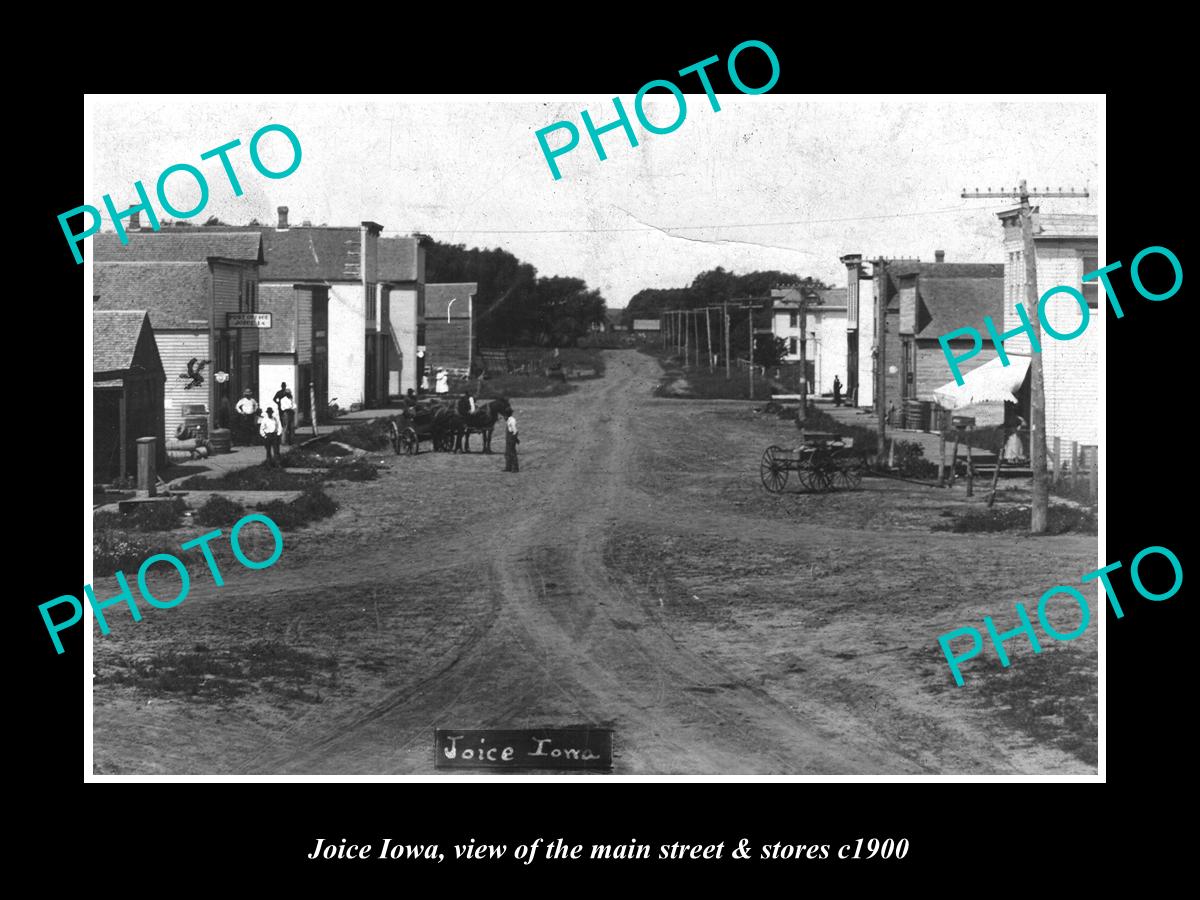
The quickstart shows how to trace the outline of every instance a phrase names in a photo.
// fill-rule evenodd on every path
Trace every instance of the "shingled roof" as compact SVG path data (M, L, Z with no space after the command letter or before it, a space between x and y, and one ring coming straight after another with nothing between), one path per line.
M142 365L162 371L162 366L150 327L147 310L94 310L93 315L93 374L104 380L111 380L115 376L132 370L138 357L138 345L145 330L148 344L142 348Z
M259 276L261 281L362 281L362 233L359 227L301 227L285 229L264 229L263 234L266 263L261 267Z
M170 231L132 232L127 235L128 243L122 245L115 233L107 232L97 234L93 239L93 253L95 262L205 262L211 258L262 263L264 258L261 234L257 231L223 232L205 229L181 230Z
M149 312L153 326L158 329L207 330L211 307L209 266L207 262L143 263L135 262L96 262L93 268L93 310L119 310L142 309Z
M919 278L918 293L928 315L921 314L918 319L919 328L916 337L936 337L966 326L982 329L984 316L990 316L994 321L1003 323L1004 310L1003 297L1003 267L999 266L1000 276L981 277Z
M425 289L426 311L426 321L446 318L448 309L450 319L465 319L470 317L470 304L464 301L477 292L477 283L448 283L444 284L426 284ZM451 305L451 301L456 299L460 301Z
M417 281L418 274L419 239L411 237L380 238L378 248L378 281L383 282L398 282Z

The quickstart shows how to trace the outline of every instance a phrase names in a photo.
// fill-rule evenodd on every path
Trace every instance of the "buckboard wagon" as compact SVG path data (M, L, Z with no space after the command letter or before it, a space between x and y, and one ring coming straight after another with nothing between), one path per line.
M802 486L815 491L858 488L866 463L862 451L855 452L852 438L843 438L835 433L809 432L801 429L801 445L791 448L785 448L775 445L768 447L763 453L760 465L760 477L765 488L772 493L782 492L787 483L791 472Z
M414 409L405 411L399 419L394 419L389 423L391 441L396 454L416 455L420 449L420 442L425 441L430 443L434 451L449 451L453 449L454 435L449 411L441 407L431 408L417 407Z

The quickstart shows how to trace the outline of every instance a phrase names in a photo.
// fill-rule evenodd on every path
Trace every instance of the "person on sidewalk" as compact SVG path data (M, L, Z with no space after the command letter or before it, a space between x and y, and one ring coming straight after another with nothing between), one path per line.
M239 445L252 446L255 430L255 420L260 408L250 389L246 389L236 405L237 423L237 436Z
M842 384L839 377L836 374L833 383L833 402L836 407L840 407L842 402L841 398Z
M267 465L277 468L281 468L280 445L282 433L282 423L276 418L272 407L267 407L264 415L260 421L259 431L266 448Z
M516 420L510 407L504 414L507 421L506 430L505 459L505 472L519 472L519 465L517 451L519 440Z
M293 444L295 409L293 394L284 381L280 389L274 396L273 400L279 410L280 422L284 439L289 446Z

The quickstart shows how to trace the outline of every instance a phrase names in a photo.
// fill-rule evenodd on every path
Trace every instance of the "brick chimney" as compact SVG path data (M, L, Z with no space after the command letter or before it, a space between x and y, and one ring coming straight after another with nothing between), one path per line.
M862 258L860 254L849 254L839 258L845 264L847 271L847 303L848 309L847 324L848 328L857 328L859 320L859 284Z
M288 206L280 206L277 208L278 218L278 229L286 229L289 227L288 222Z
M945 263L945 250L935 250L935 263Z
M125 229L127 231L141 230L140 215L140 210L133 211L128 224Z

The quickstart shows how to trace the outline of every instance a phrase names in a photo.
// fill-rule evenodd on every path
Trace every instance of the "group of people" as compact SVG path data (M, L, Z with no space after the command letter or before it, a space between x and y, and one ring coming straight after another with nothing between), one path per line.
M266 450L267 464L273 467L281 467L280 446L285 439L289 446L293 443L295 420L295 403L293 394L284 381L272 399L274 405L261 408L250 389L246 389L236 405L237 423L236 441L246 446L253 444L256 431ZM280 415L274 414L277 408Z

